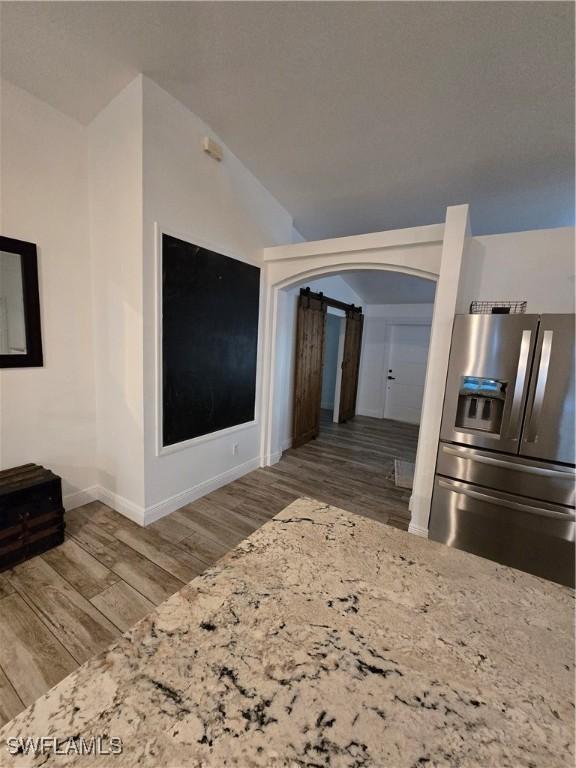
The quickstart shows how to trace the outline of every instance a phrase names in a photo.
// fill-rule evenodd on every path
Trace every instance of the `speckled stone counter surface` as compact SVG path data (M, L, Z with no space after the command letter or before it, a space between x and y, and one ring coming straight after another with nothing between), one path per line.
M200 767L249 766L376 766L384 768L566 766L573 765L573 593L568 589L310 500L296 501L210 569L156 609L107 651L77 670L0 731L0 765ZM123 753L116 756L10 756L4 744L8 737L55 736L64 739L107 735L123 739Z

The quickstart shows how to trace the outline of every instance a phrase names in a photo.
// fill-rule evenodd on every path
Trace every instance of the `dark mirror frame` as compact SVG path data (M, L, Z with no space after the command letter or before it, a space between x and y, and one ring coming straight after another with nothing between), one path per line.
M21 259L26 344L26 354L0 354L0 368L31 367L42 367L43 361L38 273L37 249L35 244L3 236L0 236L0 250L20 255Z

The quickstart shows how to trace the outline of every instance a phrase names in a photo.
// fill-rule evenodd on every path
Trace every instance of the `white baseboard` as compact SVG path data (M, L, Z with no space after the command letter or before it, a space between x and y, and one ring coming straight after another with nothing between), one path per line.
M129 519L141 526L145 526L145 508L101 486L96 486L97 500L109 506Z
M419 537L428 538L428 529L417 525L411 522L409 525L408 532Z
M158 520L185 505L194 501L260 467L260 458L256 457L218 475L159 502L145 508L102 486L96 485L64 497L64 506L67 511L94 501L100 501L139 525L146 526Z
M63 496L63 505L65 510L69 511L99 499L98 498L97 491L97 486L93 486L67 495Z
M260 467L260 458L256 457L227 471L207 480L153 505L145 507L142 525L149 525L183 506L194 501Z
M292 446L292 437L288 437L282 441L280 450L271 453L262 457L260 466L264 467L273 465L279 462L282 457L284 451L289 450Z
M63 497L63 504L66 511L72 510L76 508L92 502L97 501L107 505L140 525L144 525L145 514L144 513L144 508L117 494L99 485L95 485Z
M413 490L409 502L409 509L411 513L411 520L408 531L411 533L428 539L429 520L430 516L431 499L429 496L425 496L418 494L417 489L418 476L415 474L415 481Z

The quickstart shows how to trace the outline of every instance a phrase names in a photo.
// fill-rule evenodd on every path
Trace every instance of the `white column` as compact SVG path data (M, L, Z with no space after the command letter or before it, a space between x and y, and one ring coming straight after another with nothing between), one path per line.
M436 291L419 437L413 491L410 502L410 507L412 514L409 531L417 535L427 537L439 437L453 323L457 299L463 253L469 230L468 218L469 208L468 204L448 207L446 218L439 277Z

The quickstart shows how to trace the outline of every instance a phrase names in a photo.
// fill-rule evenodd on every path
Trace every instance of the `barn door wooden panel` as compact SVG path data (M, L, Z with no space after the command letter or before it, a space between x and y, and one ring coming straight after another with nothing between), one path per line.
M355 413L358 383L363 321L363 313L356 311L347 312L342 368L339 415L337 421L342 422L354 417Z
M293 414L293 447L297 447L316 437L319 432L322 380L326 310L326 303L312 296L300 295L297 316L297 335L295 369L294 407Z

